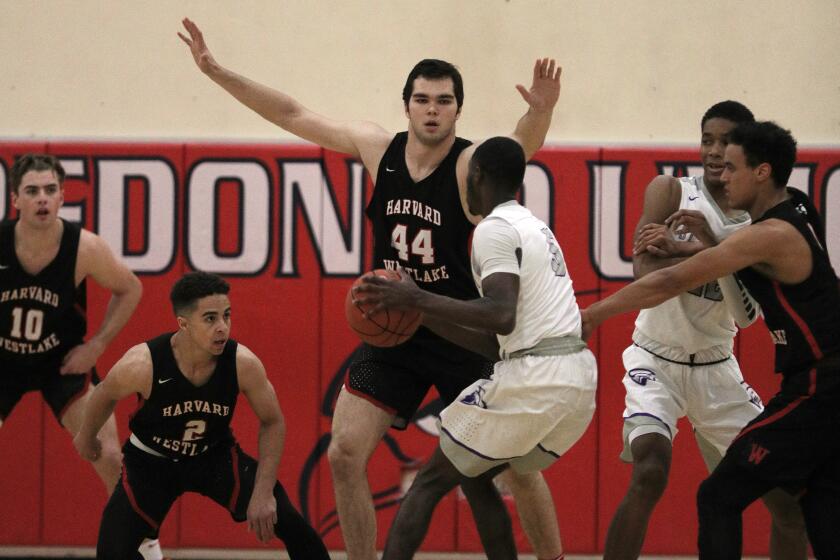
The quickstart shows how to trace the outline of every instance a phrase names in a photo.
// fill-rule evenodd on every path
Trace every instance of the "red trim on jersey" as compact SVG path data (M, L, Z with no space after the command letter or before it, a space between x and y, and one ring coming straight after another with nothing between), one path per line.
M61 422L62 426L64 426L63 422L63 418L70 406L77 401L83 396L87 393L89 387L91 382L91 378L92 370L90 370L85 374L85 381L84 385L81 390L71 397L61 410L59 414L59 418Z
M131 506L138 515L150 526L155 530L159 529L159 523L156 522L139 507L136 500L127 478L127 473L124 465L122 472L121 482Z
M238 456L236 447L234 445L231 449L232 466L234 482L231 498L228 507L229 511L235 512L236 504L238 500L240 489L240 482L238 464Z
M817 361L823 357L823 353L806 322L799 316L782 293L780 284L776 281L771 281L778 299L783 308L799 328L810 347Z
M343 388L349 392L349 393L366 400L378 408L379 408L392 415L397 415L397 410L384 404L377 400L372 396L362 392L355 390L345 383Z
M743 429L736 437L733 442L750 432L756 429L777 421L791 412L805 400L810 397L799 397L783 409L776 413L771 415L764 419Z

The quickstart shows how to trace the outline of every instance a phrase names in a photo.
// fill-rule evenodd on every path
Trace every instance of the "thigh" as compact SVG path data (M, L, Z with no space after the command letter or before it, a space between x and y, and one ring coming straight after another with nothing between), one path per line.
M687 379L687 415L697 434L710 444L722 455L743 427L756 417L764 408L760 397L743 379L738 363L734 357L718 364L692 368L692 374Z
M220 446L205 453L203 457L197 458L192 465L184 465L182 477L192 482L185 486L187 490L197 492L209 498L226 509L236 522L245 521L248 504L253 490L256 473L257 461L241 449L237 443L231 446Z
M345 388L348 392L367 401L393 417L393 428L405 429L426 395L431 385L430 381L416 373L414 361L418 359L409 343L398 347L404 352L398 353L392 348L378 348L363 344L355 360L350 366Z
M93 370L83 374L60 374L57 366L54 371L45 372L44 382L41 388L43 396L59 423L66 427L64 423L65 416L87 393L91 382L98 383L98 378ZM82 410L83 406L77 409Z
M632 440L641 435L652 433L660 434L672 441L678 433L677 422L685 414L684 407L685 403L677 382L684 366L670 363L653 355L637 346L632 345L624 351L622 358L626 372L623 379L625 391L625 402L623 436L624 445L620 457L625 463L633 460L630 447Z
M342 453L363 458L365 462L373 453L385 433L394 420L394 415L373 404L368 400L344 389L339 393L332 422L331 447L339 449Z
M133 512L153 531L158 530L175 500L180 496L183 490L180 484L180 473L178 463L166 458L154 456L138 449L128 441L123 447L123 467L120 481L117 485L128 501ZM125 511L120 507L119 512Z

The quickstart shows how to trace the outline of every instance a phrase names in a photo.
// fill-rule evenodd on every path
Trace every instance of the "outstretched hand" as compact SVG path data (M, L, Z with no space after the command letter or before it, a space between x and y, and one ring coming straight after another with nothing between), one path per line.
M526 89L523 85L517 83L516 88L531 108L536 111L552 111L558 100L561 88L560 83L561 67L556 65L555 59L543 58L536 61L534 66L532 83L530 89Z
M354 302L370 307L364 315L369 318L376 315L385 309L403 310L416 307L422 291L414 282L411 277L404 269L400 268L397 272L400 278L392 279L376 275L372 272L363 276L360 284L352 289Z
M216 63L204 40L202 32L195 23L188 18L184 18L182 21L183 26L189 34L189 38L180 32L177 33L180 38L190 49L196 64L202 72L207 73L216 65Z

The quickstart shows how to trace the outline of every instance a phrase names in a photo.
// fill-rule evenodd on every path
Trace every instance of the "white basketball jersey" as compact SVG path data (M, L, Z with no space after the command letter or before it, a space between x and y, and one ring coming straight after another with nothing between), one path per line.
M723 297L717 282L715 281L679 295L653 308L640 311L635 324L636 331L648 338L665 345L684 349L689 354L714 346L727 345L731 347L737 328L723 301ZM686 177L678 179L682 190L680 208L701 211L705 217L711 230L717 239L721 241L739 229L750 224L750 217L745 211L733 217L725 216L705 187L702 177ZM676 233L677 241L689 241L692 235Z
M560 247L549 227L516 201L510 201L499 205L479 223L474 233L471 259L474 278L478 289L482 293L482 280L494 273L505 272L520 276L520 287L517 305L516 326L510 335L498 335L501 357L515 351L533 347L544 338L581 334L581 319L572 284Z

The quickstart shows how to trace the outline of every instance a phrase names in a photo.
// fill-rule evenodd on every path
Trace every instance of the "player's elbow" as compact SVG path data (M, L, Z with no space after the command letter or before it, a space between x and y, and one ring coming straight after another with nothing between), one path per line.
M503 335L508 335L512 333L516 326L516 315L515 311L505 311L499 314L496 322L495 329L496 334Z

